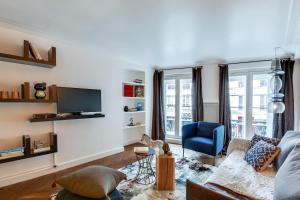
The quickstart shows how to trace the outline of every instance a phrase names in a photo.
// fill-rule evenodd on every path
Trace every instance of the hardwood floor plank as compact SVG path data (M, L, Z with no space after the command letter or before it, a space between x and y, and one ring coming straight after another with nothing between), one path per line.
M120 153L87 163L70 168L57 172L26 181L15 184L1 188L0 189L0 200L49 200L50 195L62 189L58 186L52 189L52 185L56 178L60 177L67 174L83 168L92 165L101 165L117 169L127 165L136 161L136 158L133 149L136 146L142 146L141 144L138 143L130 145L124 147L125 151Z

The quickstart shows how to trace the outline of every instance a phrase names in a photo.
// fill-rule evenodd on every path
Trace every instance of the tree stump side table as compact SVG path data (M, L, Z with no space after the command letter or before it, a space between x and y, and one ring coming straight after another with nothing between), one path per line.
M166 155L160 155L156 157L156 180L157 190L175 190L176 185L175 180L175 158L171 155L172 156Z

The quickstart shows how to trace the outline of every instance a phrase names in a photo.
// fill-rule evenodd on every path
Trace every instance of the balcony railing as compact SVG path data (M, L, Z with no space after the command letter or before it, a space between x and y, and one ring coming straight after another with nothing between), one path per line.
M245 138L245 122L237 120L233 120L231 121L232 131L232 138ZM267 135L267 121L257 121L252 123L252 130L253 134L255 134L265 136Z

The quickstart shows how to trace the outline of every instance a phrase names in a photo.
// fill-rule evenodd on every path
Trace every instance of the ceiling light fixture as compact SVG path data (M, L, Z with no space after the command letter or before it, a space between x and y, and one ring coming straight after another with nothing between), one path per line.
M285 105L283 102L283 100L284 94L280 93L280 91L282 87L282 81L280 77L280 75L282 75L285 73L284 72L281 67L280 59L278 58L277 57L277 50L282 48L278 47L277 47L274 49L275 53L275 59L272 60L271 65L271 73L273 76L271 79L270 88L272 93L270 97L270 101L268 105L268 111L271 113L283 113L285 110Z

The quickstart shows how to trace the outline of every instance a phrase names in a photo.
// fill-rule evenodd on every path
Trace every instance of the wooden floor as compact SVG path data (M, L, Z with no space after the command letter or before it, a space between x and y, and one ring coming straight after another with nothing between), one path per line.
M133 149L136 146L142 146L142 144L137 143L125 147L125 151L120 153L97 160L74 167L67 169L54 173L40 177L27 181L19 183L6 187L0 188L0 200L49 200L50 195L62 189L58 185L56 188L52 188L52 185L56 178L60 177L67 174L82 168L92 165L102 165L113 168L117 169L127 165L136 161L136 158ZM204 155L199 158L204 163L213 165L213 159L210 157ZM219 157L216 161L216 167L223 161Z
M64 170L51 174L40 177L27 181L19 183L6 187L0 188L0 200L21 200L19 199L26 200L49 200L50 195L54 193L59 190L60 190L59 186L52 188L52 184L56 178L74 171L91 165L102 165L117 169L127 165L136 161L135 153L134 155L133 150L134 146L141 146L141 144L134 144L125 147L125 151L117 154L87 163L74 167Z

